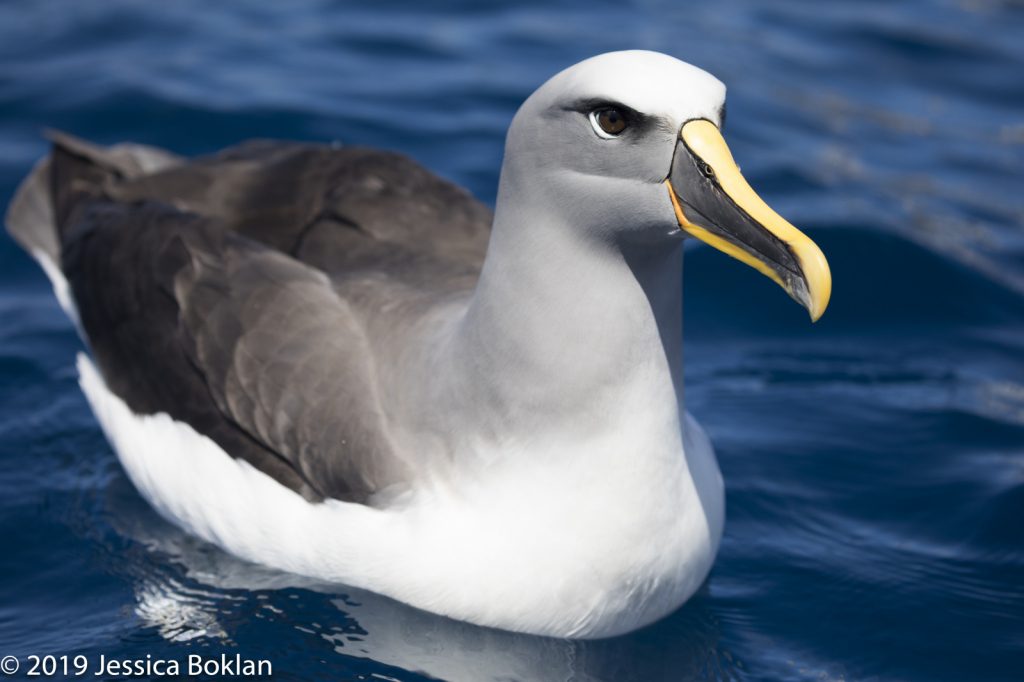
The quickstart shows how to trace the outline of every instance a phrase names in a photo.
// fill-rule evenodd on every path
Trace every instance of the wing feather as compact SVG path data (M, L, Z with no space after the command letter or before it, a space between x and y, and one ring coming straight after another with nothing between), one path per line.
M106 149L54 132L55 152L30 180L34 189L48 172L50 191L25 190L53 201L53 214L44 221L17 220L9 226L23 244L53 252L44 223L58 237L63 268L82 315L82 323L107 384L137 413L166 412L214 439L231 455L243 459L311 499L327 497L364 502L380 491L408 481L408 467L389 443L387 418L377 394L375 359L366 333L338 282L356 280L361 312L374 305L374 282L381 281L382 301L394 295L395 285L420 292L470 290L479 274L490 229L491 211L457 187L398 154L360 148L254 141L190 162L149 147L126 145Z

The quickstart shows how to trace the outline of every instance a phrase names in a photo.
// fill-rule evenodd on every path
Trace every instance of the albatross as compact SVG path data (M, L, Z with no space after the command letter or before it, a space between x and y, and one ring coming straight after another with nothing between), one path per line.
M495 210L396 152L291 142L251 141L193 161L145 145L98 146L62 133L49 133L54 147L21 185L7 213L9 234L39 262L91 351L78 357L81 388L132 483L160 514L189 532L251 562L380 593L418 608L485 626L555 637L599 638L630 632L672 612L694 594L710 571L724 529L724 485L709 439L684 407L681 285L685 237L697 238L755 267L780 285L817 320L828 303L831 283L827 262L814 243L769 208L746 183L720 133L725 117L725 85L699 68L657 52L629 51L599 55L556 74L523 103L508 131Z

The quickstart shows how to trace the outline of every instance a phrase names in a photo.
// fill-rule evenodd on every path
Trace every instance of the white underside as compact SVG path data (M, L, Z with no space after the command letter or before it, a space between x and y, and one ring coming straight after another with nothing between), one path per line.
M662 490L641 491L643 499L630 500L629 472L621 472L608 486L582 471L544 472L512 466L459 491L436 485L417 492L401 506L383 510L332 500L314 505L241 460L232 458L211 440L165 414L137 416L107 387L89 358L83 354L77 359L82 389L128 475L143 497L166 519L240 557L299 574L371 590L433 612L493 627L555 636L600 637L626 632L665 616L692 595L706 577L718 548L723 519L722 482L708 441L692 419L688 419L687 453Z

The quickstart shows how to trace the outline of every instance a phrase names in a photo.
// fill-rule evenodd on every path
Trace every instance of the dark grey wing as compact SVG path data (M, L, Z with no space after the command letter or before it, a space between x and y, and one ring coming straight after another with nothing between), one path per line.
M205 220L195 216L184 217L170 205L152 203L130 206L96 202L85 209L62 243L62 266L77 304L79 317L97 363L109 388L137 414L166 413L210 438L231 455L244 460L311 500L321 496L286 459L223 414L212 399L206 378L190 360L181 342L178 304L153 277L162 250L186 224ZM61 162L59 153L53 161Z
M478 275L485 254L493 215L490 209L458 187L437 176L402 154L371 149L256 140L233 147L215 155L116 185L110 195L121 202L155 199L170 202L184 211L220 218L227 228L304 261L332 275L345 276L360 270L385 272L409 282Z
M406 478L405 468L389 446L370 374L372 358L355 318L318 266L336 280L399 282L408 291L468 289L479 275L490 227L491 211L462 191L398 154L290 143L252 142L190 163L145 147L100 148L58 134L53 157L28 180L10 231L28 248L60 256L97 361L109 386L138 414L166 412L216 441L226 450L310 498L327 497L359 501ZM34 208L47 193L54 209L48 218ZM361 306L373 308L373 296L361 285ZM58 243L48 242L41 226L49 220ZM49 193L39 185L46 171L50 177Z
M408 473L389 445L373 375L373 355L362 330L345 301L336 296L326 275L284 254L207 222L183 228L162 253L156 269L171 287L180 310L180 335L188 356L202 372L220 411L290 463L316 491L327 497L360 502L381 489L404 482Z

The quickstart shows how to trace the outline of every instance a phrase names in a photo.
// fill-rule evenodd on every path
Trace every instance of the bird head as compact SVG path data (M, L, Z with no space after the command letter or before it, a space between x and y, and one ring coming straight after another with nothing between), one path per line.
M708 72L666 55L642 50L603 54L574 65L551 78L522 105L509 130L501 184L514 183L567 224L606 242L629 242L655 245L683 237L694 237L750 265L777 282L817 320L828 305L831 288L830 270L822 252L809 238L767 206L746 182L720 132L725 118L725 86Z

